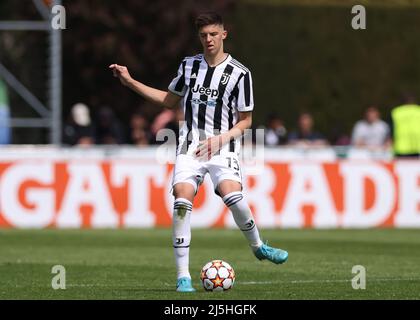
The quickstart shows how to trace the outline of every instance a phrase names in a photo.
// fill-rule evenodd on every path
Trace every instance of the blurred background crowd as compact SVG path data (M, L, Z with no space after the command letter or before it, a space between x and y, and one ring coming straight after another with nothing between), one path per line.
M155 138L160 129L171 129L178 136L179 126L183 124L184 115L181 107L175 110L165 109L151 119L140 108L130 116L128 123L123 123L116 115L111 107L107 106L100 107L95 118L91 116L89 107L83 103L78 103L72 106L70 114L63 127L63 143L69 145L93 145L128 144L142 146L162 143ZM382 119L378 107L370 106L365 111L361 119L355 123L350 133L341 133L332 139L316 128L312 114L307 111L302 111L298 116L295 123L288 124L276 113L269 114L265 123L253 125L253 129L264 129L264 141L267 146L291 145L296 146L326 146L330 145L341 146L350 146L373 148L389 148L391 144L392 118Z

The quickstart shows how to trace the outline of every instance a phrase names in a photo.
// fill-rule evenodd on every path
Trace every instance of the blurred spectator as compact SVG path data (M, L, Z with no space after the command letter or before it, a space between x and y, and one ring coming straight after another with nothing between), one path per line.
M153 122L151 126L151 132L153 136L156 136L159 130L160 130L166 127L168 123L174 120L175 118L175 111L171 109L164 109L161 113L157 115Z
M121 144L125 142L121 124L115 116L114 112L109 106L104 106L99 110L96 124L95 133L95 140L97 144L103 144L108 145L117 144Z
M179 143L178 142L179 134L180 127L184 121L184 113L182 108L178 108L175 110L175 114L174 117L171 121L167 123L165 129L169 129L173 131L175 133L176 139L175 144Z
M344 133L340 135L334 140L334 145L339 146L347 146L351 144L351 139L349 135Z
M365 113L365 117L363 120L359 120L355 125L352 132L352 144L357 147L365 147L376 148L389 146L390 140L390 130L388 124L381 119L379 110L373 106L368 108Z
M70 145L90 145L94 144L93 132L93 127L91 123L91 120L88 107L82 103L78 103L72 106L70 118L64 126L63 137L63 143Z
M349 133L345 130L345 124L339 120L337 120L330 126L329 141L330 144L336 146L349 146L351 143L351 137Z
M151 134L149 130L149 125L147 120L141 112L137 112L132 115L130 120L129 139L130 143L138 146L143 145L149 145L151 141Z
M8 99L6 86L3 83L1 79L0 80L0 144L9 144L11 139L10 128L10 113Z
M305 146L324 146L328 144L327 140L325 139L323 135L313 129L313 118L311 114L305 112L300 114L298 121L298 130L291 132L288 138L288 142L290 145Z
M272 114L268 117L267 122L267 126L264 133L265 133L265 144L269 146L273 146L286 144L287 142L287 131L284 125L283 121L279 116L275 114Z
M406 95L404 98L404 104L393 108L391 112L391 128L393 144L393 152L396 157L420 157L420 106L416 103L416 99L410 95Z

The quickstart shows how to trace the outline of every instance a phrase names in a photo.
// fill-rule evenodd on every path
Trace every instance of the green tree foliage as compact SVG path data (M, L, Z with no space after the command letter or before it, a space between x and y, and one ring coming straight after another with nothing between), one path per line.
M129 114L139 106L151 116L160 110L154 106L147 106L145 102L133 93L129 93L109 72L108 67L111 63L126 65L133 76L148 84L164 90L176 73L179 64L184 56L196 54L199 49L199 43L194 26L194 20L197 14L204 11L214 10L227 15L233 9L233 1L157 1L137 0L109 1L95 0L72 0L65 2L68 19L68 29L64 33L64 86L66 107L77 101L85 101L94 109L106 104L116 109L120 118L126 120Z
M420 10L419 6L389 7L367 7L367 29L358 31L351 29L351 6L325 6L267 5L254 1L254 3L243 3L235 13L235 25L240 25L241 29L235 36L235 47L240 57L253 71L256 103L255 120L258 124L264 122L267 114L276 110L285 120L288 128L295 127L298 113L303 110L308 110L314 114L316 126L334 142L337 133L350 133L354 123L363 116L364 110L371 105L378 105L384 118L388 117L389 110L401 102L401 94L412 91L420 100L420 44L418 36L420 32Z

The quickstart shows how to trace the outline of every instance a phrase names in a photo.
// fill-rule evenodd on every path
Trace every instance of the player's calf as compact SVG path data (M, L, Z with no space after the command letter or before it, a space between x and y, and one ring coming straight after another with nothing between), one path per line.
M242 192L236 191L228 194L223 197L223 200L232 212L235 222L247 239L256 257L261 260L266 259L274 263L279 264L284 263L288 258L288 252L281 249L271 247L263 243L260 238L258 229L253 218L251 211L247 203L244 199Z
M190 278L189 267L189 249L191 238L190 218L192 207L192 203L186 199L179 198L174 201L173 222L173 232L172 239L174 251L178 279L185 278Z
M250 209L245 199L244 198L243 193L239 191L235 191L228 194L223 197L224 203L228 206L232 213L235 221L237 225L247 239L249 244L255 252L263 243L260 238L258 229L256 225Z

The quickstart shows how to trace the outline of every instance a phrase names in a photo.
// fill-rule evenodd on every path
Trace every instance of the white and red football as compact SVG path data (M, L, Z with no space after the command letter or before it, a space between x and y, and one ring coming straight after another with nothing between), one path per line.
M222 260L214 260L204 265L201 271L200 278L203 286L206 291L224 291L228 290L232 288L235 280L235 273L231 265L226 262Z

